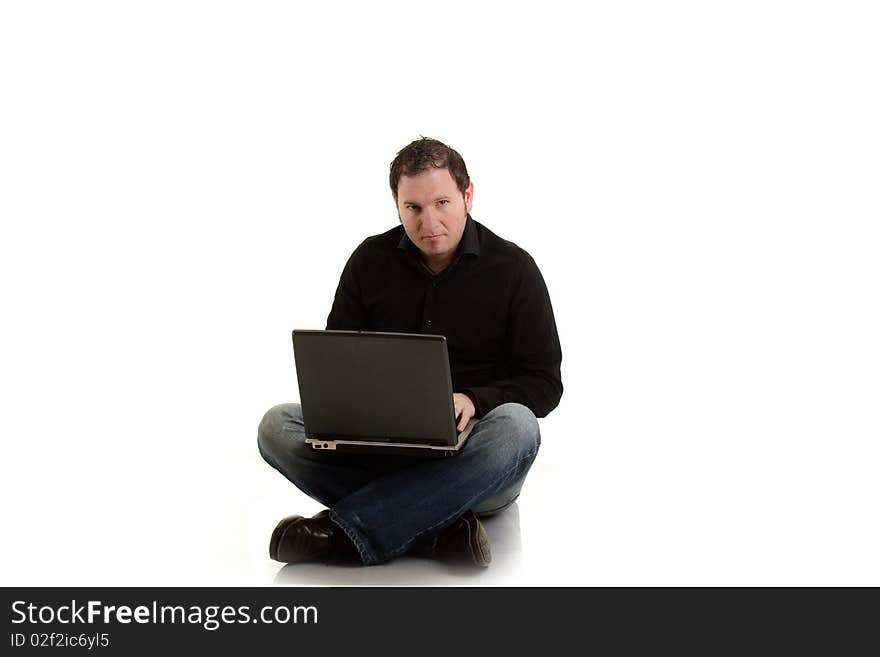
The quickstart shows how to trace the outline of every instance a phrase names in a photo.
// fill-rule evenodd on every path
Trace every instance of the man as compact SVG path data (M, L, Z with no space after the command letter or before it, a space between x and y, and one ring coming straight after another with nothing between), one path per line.
M390 183L401 226L365 240L353 253L343 270L327 324L328 329L437 334L446 336L453 382L453 403L460 432L472 417L478 419L460 454L443 459L364 456L314 450L306 445L301 406L286 403L268 410L257 431L261 455L305 493L329 507L311 519L294 515L279 522L270 540L270 557L283 562L320 561L377 564L407 553L446 559L463 559L483 567L492 561L488 538L474 511L484 516L513 503L541 444L537 420L556 407L562 394L560 345L547 289L535 262L524 250L500 238L470 217L474 190L461 155L438 140L420 138L402 149L391 164Z

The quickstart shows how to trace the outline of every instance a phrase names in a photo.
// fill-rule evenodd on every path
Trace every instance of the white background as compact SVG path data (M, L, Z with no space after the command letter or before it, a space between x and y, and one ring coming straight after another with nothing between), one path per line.
M0 581L5 585L112 585L271 584L279 566L265 558L269 533L280 516L320 509L262 462L256 450L256 425L269 406L297 398L289 330L323 327L344 260L362 239L396 224L386 171L397 150L420 135L439 138L463 153L475 184L474 218L533 254L551 292L564 353L562 404L542 422L543 446L518 506L522 548L519 565L490 581L500 584L625 585L880 585L878 483L880 172L880 21L869 2L350 3L180 2L4 2L0 11L0 203L2 510ZM402 583L436 582L427 566Z

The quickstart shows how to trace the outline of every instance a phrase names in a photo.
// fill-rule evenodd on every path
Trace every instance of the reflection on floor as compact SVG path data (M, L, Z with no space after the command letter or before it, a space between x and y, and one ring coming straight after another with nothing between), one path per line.
M368 567L326 565L322 564L289 564L280 568L274 580L276 585L359 586L489 586L503 578L509 585L511 572L519 567L522 549L518 503L514 503L511 507L496 515L482 520L490 539L493 558L492 563L488 569L449 564L439 561L406 556L385 564Z

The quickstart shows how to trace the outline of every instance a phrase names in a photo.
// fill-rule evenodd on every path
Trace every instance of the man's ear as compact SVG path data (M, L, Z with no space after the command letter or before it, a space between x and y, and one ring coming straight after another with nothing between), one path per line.
M397 213L400 223L403 224L402 217L401 219L399 209L397 203L398 200L396 194L392 193L392 197L394 204L396 213Z
M473 199L474 184L471 182L468 187L463 194L467 213L470 213L471 211Z

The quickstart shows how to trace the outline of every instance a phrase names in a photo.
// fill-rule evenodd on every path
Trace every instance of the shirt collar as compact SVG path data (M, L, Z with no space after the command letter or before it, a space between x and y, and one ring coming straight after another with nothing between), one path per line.
M465 254L470 254L480 257L479 239L475 222L468 213L462 237L457 249L456 260L458 256ZM416 255L419 253L418 248L411 241L404 230L402 237L397 246L398 249L407 250Z

